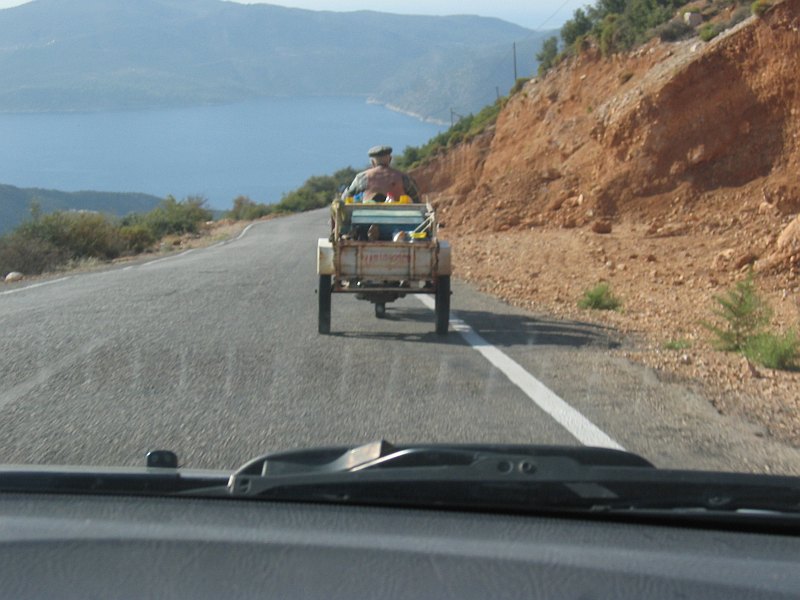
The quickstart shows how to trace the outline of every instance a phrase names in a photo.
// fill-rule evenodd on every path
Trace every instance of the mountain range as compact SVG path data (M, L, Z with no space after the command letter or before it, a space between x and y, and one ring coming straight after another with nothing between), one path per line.
M514 56L511 44L516 44L518 76L530 75L535 67L534 55L549 32L537 32L497 19L472 16L412 16L363 11L345 13L296 9L264 4L243 4L213 0L38 0L0 12L0 112L108 110L221 103L268 96L327 95L356 95L424 117L448 121L451 109L460 114L476 111L494 100L498 91L505 94L514 82Z

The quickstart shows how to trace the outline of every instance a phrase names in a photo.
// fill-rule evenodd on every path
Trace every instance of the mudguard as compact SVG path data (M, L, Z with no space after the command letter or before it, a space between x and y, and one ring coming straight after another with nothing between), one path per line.
M317 266L317 273L320 275L332 275L335 273L334 268L334 250L332 242L326 238L319 238L318 241Z

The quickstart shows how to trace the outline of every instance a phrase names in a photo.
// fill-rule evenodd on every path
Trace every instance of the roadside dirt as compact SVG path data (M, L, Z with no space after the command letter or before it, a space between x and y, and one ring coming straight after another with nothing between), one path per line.
M456 275L511 303L566 318L597 321L617 327L631 342L619 350L625 357L656 367L661 375L699 388L721 413L738 414L763 425L776 437L800 447L800 373L775 371L751 365L740 356L715 351L701 321L713 320L714 296L723 294L754 268L758 289L774 310L773 330L800 329L800 77L800 0L784 0L760 18L752 17L707 44L695 39L671 44L654 41L630 54L605 61L593 50L567 61L508 100L494 129L440 156L412 173L445 224L442 234L454 242ZM583 292L604 280L624 304L621 312L579 310L577 303Z

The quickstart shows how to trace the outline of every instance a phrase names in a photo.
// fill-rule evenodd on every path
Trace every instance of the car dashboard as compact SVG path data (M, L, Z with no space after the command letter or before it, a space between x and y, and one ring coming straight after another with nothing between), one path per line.
M7 493L0 496L0 596L11 598L121 598L144 597L185 598L571 598L583 600L609 598L796 598L800 589L800 538L794 536L554 517L222 499Z

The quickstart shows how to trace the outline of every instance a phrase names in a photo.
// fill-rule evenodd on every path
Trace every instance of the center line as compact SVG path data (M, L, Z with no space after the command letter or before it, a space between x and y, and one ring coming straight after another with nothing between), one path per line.
M577 410L567 403L510 357L489 343L471 328L468 324L451 313L449 322L452 328L477 351L499 370L540 408L549 415L580 442L584 445L624 450L622 446L595 425ZM429 309L435 310L435 301L430 295L415 295Z

